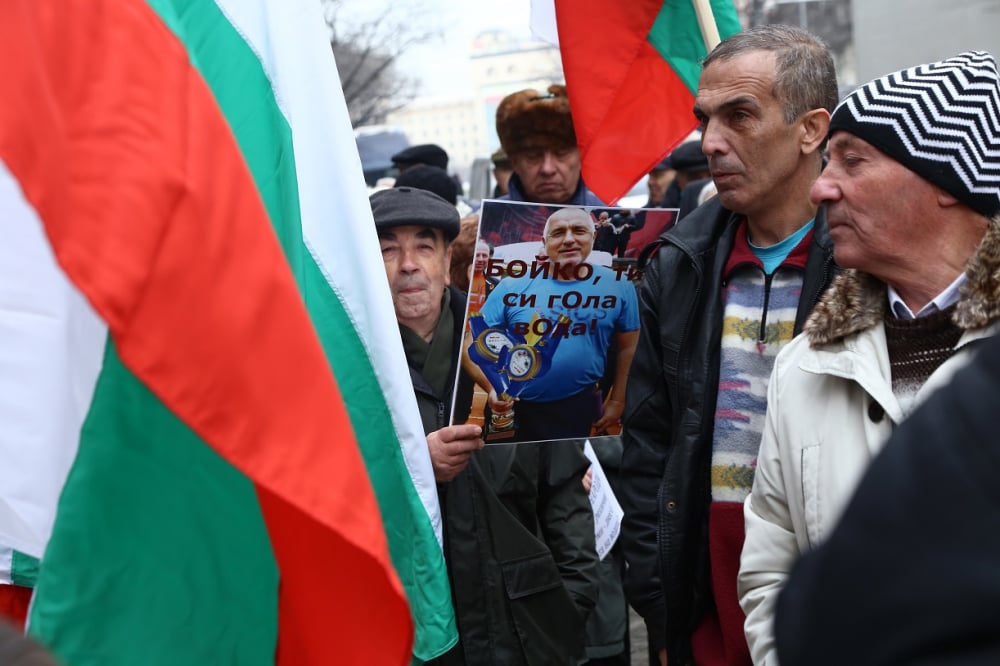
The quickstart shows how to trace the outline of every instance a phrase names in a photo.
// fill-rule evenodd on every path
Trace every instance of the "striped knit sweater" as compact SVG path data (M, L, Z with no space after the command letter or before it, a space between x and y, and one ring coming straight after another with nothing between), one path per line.
M723 293L724 313L720 354L719 386L715 416L711 483L713 501L742 503L750 491L765 417L767 385L776 355L793 337L795 318L801 293L805 262L812 237L811 231L771 275L765 275L761 262L753 253L741 228L727 266Z
M722 298L724 307L720 357L720 366L711 467L711 503L709 509L709 543L711 576L715 606L703 618L692 637L694 661L701 666L751 666L743 630L744 616L738 604L736 581L744 535L742 502L750 492L764 423L767 384L777 352L792 339L807 257L813 234L810 230L773 273L765 276L763 265L748 245L745 221L736 234L736 242L727 263Z

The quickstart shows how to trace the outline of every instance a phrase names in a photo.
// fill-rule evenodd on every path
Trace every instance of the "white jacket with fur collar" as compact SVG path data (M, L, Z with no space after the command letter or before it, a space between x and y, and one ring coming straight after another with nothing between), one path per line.
M796 558L829 535L866 467L903 417L902 410L893 393L883 319L887 303L886 285L869 275L849 270L840 275L822 299L800 335L778 354L769 384L767 416L751 494L744 507L746 534L738 581L740 604L747 615L745 630L755 665L776 665L773 641L773 616L778 593ZM918 392L915 404L920 404L966 362L975 344L969 342L991 335L1000 328L1000 217L994 219L968 267L954 319L964 331L958 351L938 369Z

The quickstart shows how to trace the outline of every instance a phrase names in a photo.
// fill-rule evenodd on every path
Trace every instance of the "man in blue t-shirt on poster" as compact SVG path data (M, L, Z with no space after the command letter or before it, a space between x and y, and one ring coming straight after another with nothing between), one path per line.
M624 405L624 386L638 338L639 320L635 288L622 273L586 262L594 246L595 228L592 216L582 208L570 207L558 210L547 219L542 236L551 270L535 274L502 279L484 303L480 312L486 325L522 335L529 341L545 338L555 349L549 359L531 350L512 348L507 367L515 400L501 398L480 372L472 370L481 386L489 392L489 405L494 414L502 414L515 407L517 442L582 437L602 433L619 424ZM605 397L596 386L605 373L609 350L614 343L616 352L613 385Z

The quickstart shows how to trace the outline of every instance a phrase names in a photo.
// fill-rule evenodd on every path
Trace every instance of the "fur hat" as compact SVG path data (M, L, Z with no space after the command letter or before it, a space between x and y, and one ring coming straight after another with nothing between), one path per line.
M410 225L441 229L449 242L456 237L460 229L460 217L456 208L437 195L427 190L409 187L395 187L376 192L369 197L376 229L380 232L394 227Z
M990 217L1000 211L1000 78L994 58L989 53L970 51L942 61L901 70L876 79L850 93L834 110L829 129L830 136L839 131L846 131L859 137L923 178L944 190L984 216Z
M503 151L509 156L518 154L527 147L538 144L560 148L573 147L577 144L565 85L554 84L549 86L545 95L533 89L526 89L509 95L500 102L496 114L496 127Z

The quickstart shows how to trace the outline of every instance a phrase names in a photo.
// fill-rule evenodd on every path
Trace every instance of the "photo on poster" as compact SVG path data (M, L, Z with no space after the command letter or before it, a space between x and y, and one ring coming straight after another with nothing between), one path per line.
M677 210L548 205L486 199L482 204L463 337L463 357L459 372L470 376L476 385L471 405L452 405L452 415L470 413L465 423L481 424L486 444L516 443L592 437L619 434L625 379L639 334L635 260L641 250L674 223Z

